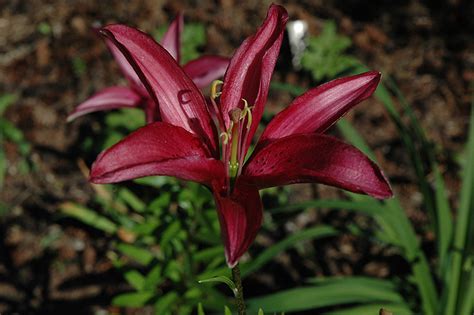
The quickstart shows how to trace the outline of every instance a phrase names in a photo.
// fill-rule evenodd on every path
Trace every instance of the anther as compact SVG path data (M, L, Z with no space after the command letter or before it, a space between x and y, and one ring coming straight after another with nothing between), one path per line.
M223 84L223 81L219 80L214 80L211 85L211 97L212 99L216 99L218 97L222 94L222 92L218 92L217 89L219 86Z
M244 119L247 115L247 129L249 129L252 123L252 115L251 111L253 107L254 106L249 106L247 101L244 99L241 100L244 102L244 107L241 114L241 119Z
M229 133L227 132L222 132L221 131L220 136L222 138L222 142L225 146L228 143L229 139Z
M234 124L237 124L242 117L241 118L242 110L239 108L235 108L229 111L229 116L231 120Z

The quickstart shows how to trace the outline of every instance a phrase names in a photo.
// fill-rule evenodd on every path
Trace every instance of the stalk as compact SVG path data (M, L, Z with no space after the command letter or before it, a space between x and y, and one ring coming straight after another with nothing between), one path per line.
M233 280L236 286L236 290L235 294L236 298L236 302L239 315L246 315L246 309L243 294L243 288L241 280L241 275L239 265L238 263L236 266L232 268L232 272Z

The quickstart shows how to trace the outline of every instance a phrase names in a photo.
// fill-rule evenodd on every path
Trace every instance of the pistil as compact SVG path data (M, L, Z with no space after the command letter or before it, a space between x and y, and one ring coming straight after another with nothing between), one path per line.
M231 135L231 147L229 167L229 175L233 181L238 174L239 164L238 160L239 142L239 135L240 137L239 128L242 112L239 108L235 108L228 113L230 117L232 126Z

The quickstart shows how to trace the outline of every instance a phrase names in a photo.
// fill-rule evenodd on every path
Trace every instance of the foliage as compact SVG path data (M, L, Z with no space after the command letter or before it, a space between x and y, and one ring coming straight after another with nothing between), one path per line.
M337 31L335 21L327 21L324 26L320 35L316 37L309 37L308 46L303 56L301 61L303 68L309 70L316 81L321 81L324 79L330 79L335 77L359 64L356 58L345 54L345 52L351 45L351 40L347 37L338 34Z
M344 288L354 282L351 278L329 279L329 283L339 281L334 297L326 296L332 291L324 290L324 284L285 291L251 300L250 305L255 307L268 306L269 310L282 311L312 309L316 307L339 306L349 301L357 305L337 310L337 314L354 314L374 312L382 306L401 314L417 313L430 314L468 314L474 310L474 289L472 261L474 226L474 202L471 191L474 184L474 105L471 114L470 129L462 175L462 185L457 220L453 219L441 169L437 162L433 146L426 137L412 110L394 83L389 81L380 85L374 96L384 105L398 130L400 137L414 168L418 186L423 196L423 205L430 218L431 226L427 228L435 235L438 258L436 266L430 266L414 229L397 198L385 201L376 201L364 196L348 193L349 201L339 200L316 200L300 204L278 207L274 212L297 212L312 207L351 210L372 217L378 224L373 240L397 249L399 253L411 266L411 274L401 279L389 279L394 283L389 292L403 294L403 299L395 301L388 298L377 297L381 289L375 294L370 292L372 286L366 288L360 287L357 291L360 296L354 295L354 291L344 293ZM339 130L347 140L375 160L375 155L357 131L345 120L341 120L338 125ZM298 87L279 84L273 87L297 94L302 93ZM307 294L309 302L292 303L297 299L294 295ZM392 94L402 106L402 112L396 109ZM316 68L313 64L305 63L310 71ZM321 79L316 72L312 72L315 80ZM361 72L366 70L358 66L355 72ZM402 116L408 116L408 124L403 121ZM386 83L390 86L392 93L388 90Z
M208 191L196 184L182 185L171 179L148 178L139 181L138 192L149 191L148 185L159 191L159 196L145 203L146 197L136 194L125 187L115 188L111 186L94 186L96 193L96 202L93 209L72 203L64 203L61 208L63 214L72 217L109 235L115 240L114 250L107 254L113 263L123 274L125 279L132 289L117 296L111 301L115 305L125 307L139 307L153 304L157 314L191 313L199 301L206 301L204 307L215 310L226 304L227 298L215 288L214 284L200 285L197 280L202 273L211 273L217 268L221 268L225 265L223 252L218 233L218 223Z

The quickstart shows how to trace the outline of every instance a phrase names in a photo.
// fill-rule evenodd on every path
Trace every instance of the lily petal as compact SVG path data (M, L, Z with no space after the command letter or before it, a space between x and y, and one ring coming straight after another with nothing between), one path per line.
M92 112L122 108L131 107L136 107L140 105L143 99L133 90L127 87L121 87L117 86L107 88L97 93L87 100L79 105L71 112L67 118L68 123L69 122L79 117Z
M244 175L251 178L252 182L261 188L304 182L317 182L341 188L352 192L366 194L381 199L392 196L390 185L377 165L356 148L341 141L336 138L320 134L313 133L294 135L271 141L262 149L255 153L242 171Z
M198 88L202 88L207 87L210 83L219 78L223 77L229 64L230 59L225 57L210 55L206 55L193 60L189 62L183 66L184 70L197 86Z
M183 14L179 13L175 18L163 36L161 42L162 46L166 49L177 62L180 65L180 59L181 35L183 28L184 23L184 19Z
M90 177L90 181L94 183L113 183L141 177L158 175L173 176L181 179L199 182L211 186L212 180L224 178L225 172L222 162L211 158L206 148L198 138L182 128L161 122L155 122L137 130L115 145L101 153L92 166Z
M216 203L220 222L222 238L223 238L227 263L230 268L234 267L238 262L241 257L247 250L254 240L262 223L262 205L258 190L257 188L237 179L237 181L231 196L227 197L223 194L219 194L214 188L214 196Z
M278 5L271 5L268 12L266 19L255 35L248 37L235 53L231 60L229 67L224 78L224 82L220 102L224 120L228 129L231 121L228 115L231 109L238 107L243 108L243 103L242 98L246 100L250 106L253 106L252 113L252 124L248 133L247 140L243 147L244 155L257 128L262 115L267 98L271 78L279 52L288 16L286 10L282 7Z
M135 71L129 62L123 54L113 42L109 39L105 37L104 40L109 50L112 54L119 67L126 78L134 88L135 88L143 95L147 95L147 92L140 79Z
M167 51L153 40L150 36L136 29L123 25L110 25L100 31L115 44L125 56L132 66L151 96L159 106L162 121L181 127L201 138L216 157L217 154L217 135L213 126L212 120L209 114L204 97L197 87Z
M261 141L280 138L294 134L298 134L316 132L322 133L339 119L353 107L373 94L380 80L381 74L375 71L371 71L361 74L342 78L334 80L310 90L293 101L291 105L274 117L267 126L260 140Z

